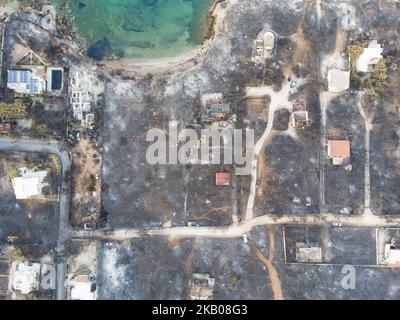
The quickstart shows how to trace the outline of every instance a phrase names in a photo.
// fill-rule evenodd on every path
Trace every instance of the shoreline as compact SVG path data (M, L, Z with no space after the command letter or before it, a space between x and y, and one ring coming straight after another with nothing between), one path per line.
M214 41L217 34L217 26L224 17L221 13L222 9L220 4L226 2L230 2L230 0L216 0L209 10L209 20L208 31L203 44L196 47L183 54L174 57L170 57L150 59L146 59L124 58L112 60L103 60L98 62L113 71L122 71L126 73L148 73L156 75L164 74L172 71L177 72L181 72L194 66L201 62L201 60L205 58Z
M183 54L173 57L150 59L143 59L125 58L113 60L105 60L98 62L101 64L114 71L121 70L128 73L134 72L135 73L144 73L161 74L169 72L172 69L177 69L174 71L179 71L187 65L190 64L194 65L198 63L198 59L205 57L211 45L211 41L207 40L202 46L198 46Z

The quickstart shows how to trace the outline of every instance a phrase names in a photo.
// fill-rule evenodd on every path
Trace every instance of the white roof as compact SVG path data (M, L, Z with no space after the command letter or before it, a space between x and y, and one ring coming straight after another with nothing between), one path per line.
M25 168L20 168L20 170L22 177L17 177L12 179L12 184L17 200L28 199L40 195L44 178L48 175L46 171L30 172Z
M263 38L265 49L270 50L274 49L275 45L275 34L273 32L269 31L268 31L264 34Z
M76 277L75 277L71 291L71 300L96 300L96 290L95 292L91 292L92 283L89 278L88 276L81 275Z
M298 262L305 263L311 263L309 262L317 263L321 263L322 261L322 249L321 247L311 246L305 246L302 244L297 244L296 253L296 259Z
M340 92L347 90L350 86L350 72L348 71L344 71L337 69L330 69L328 72L328 81L329 91L337 93Z
M365 50L363 52L360 56L357 61L357 71L362 72L370 72L371 70L371 66L378 63L383 57L383 49L380 44L376 41L371 41L368 47L363 49Z
M400 264L400 249L391 249L391 244L385 244L385 255L383 263L386 264L391 265L396 264Z
M38 177L28 178L17 177L12 179L12 183L16 197L16 199L27 199L40 194L39 185L40 185L40 181Z
M22 263L18 263L13 265L13 272L12 276L13 282L13 289L20 291L23 294L27 294L31 292L39 289L40 267L40 263L32 263L24 262Z

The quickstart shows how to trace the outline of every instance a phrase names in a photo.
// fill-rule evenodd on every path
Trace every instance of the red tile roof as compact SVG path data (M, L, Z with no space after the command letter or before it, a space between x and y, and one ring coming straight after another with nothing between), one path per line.
M216 173L216 185L219 186L229 186L231 182L231 174L229 173Z
M328 141L328 156L330 157L334 157L349 158L351 153L350 149L350 141L344 140L332 140Z

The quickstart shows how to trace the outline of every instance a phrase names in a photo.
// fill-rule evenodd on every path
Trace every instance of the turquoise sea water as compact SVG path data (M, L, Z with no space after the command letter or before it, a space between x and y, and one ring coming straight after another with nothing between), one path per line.
M175 56L183 53L203 42L207 27L208 9L214 0L66 0L51 0L56 4L67 3L66 7L61 6L61 13L67 13L74 18L75 24L88 49L88 54L95 58L103 58L111 55L141 59L169 57Z

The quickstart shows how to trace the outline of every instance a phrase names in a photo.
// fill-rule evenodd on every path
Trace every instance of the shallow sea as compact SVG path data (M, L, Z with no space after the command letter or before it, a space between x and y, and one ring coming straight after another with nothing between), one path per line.
M208 21L208 9L215 0L51 0L58 5L66 3L68 7L59 7L60 13L74 17L75 24L88 50L89 55L95 58L102 58L112 55L123 57L143 59L173 57L186 52L204 41L204 37L207 31Z

